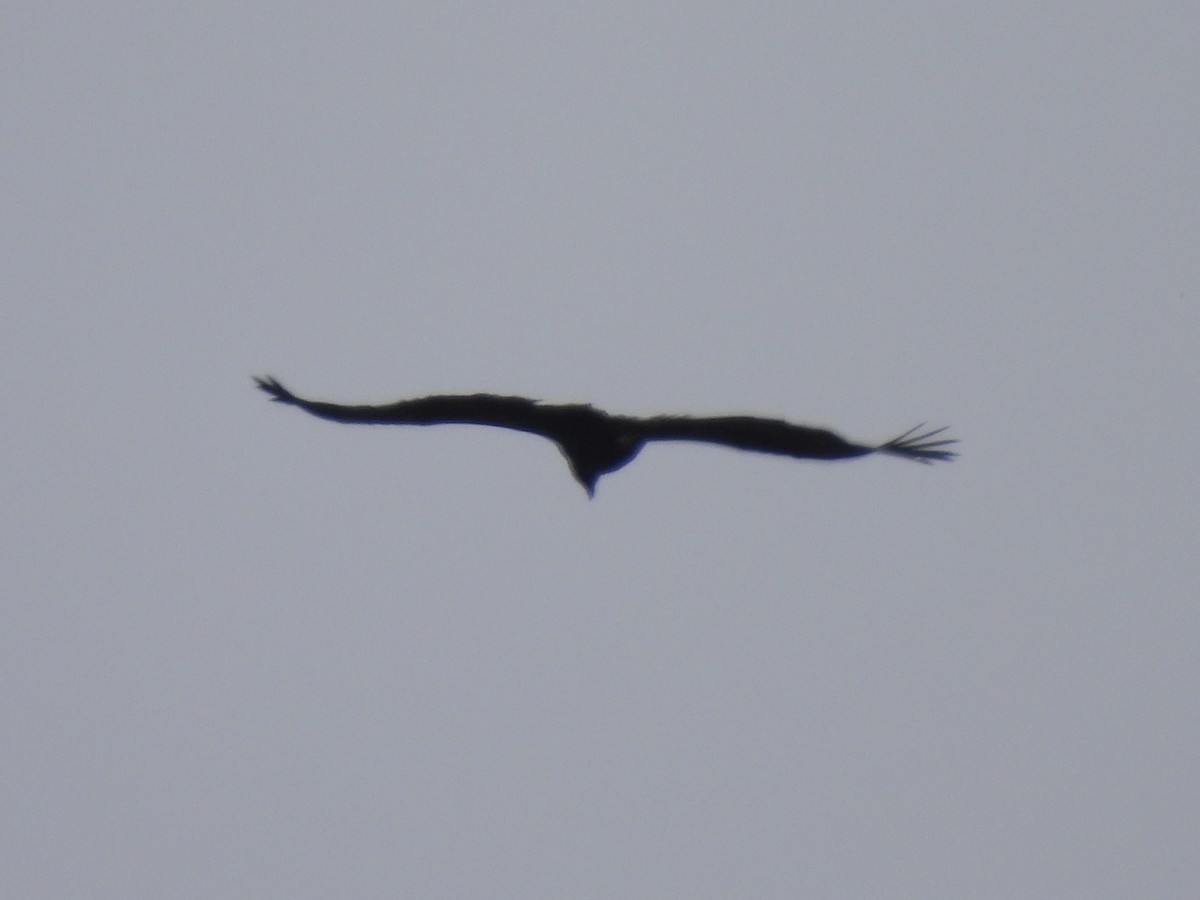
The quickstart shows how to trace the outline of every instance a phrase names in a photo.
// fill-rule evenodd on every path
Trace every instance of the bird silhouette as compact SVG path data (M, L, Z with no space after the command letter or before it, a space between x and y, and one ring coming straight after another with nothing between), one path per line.
M716 444L737 449L804 459L839 460L881 453L925 463L951 460L958 454L946 448L958 441L940 436L947 428L924 430L924 423L878 446L854 444L830 431L757 416L668 416L638 417L613 415L586 404L550 404L521 397L482 393L466 395L433 395L381 405L348 405L310 400L295 395L273 377L255 377L256 384L276 402L292 405L321 418L347 423L412 425L471 424L499 427L538 435L555 442L575 477L591 498L600 477L630 463L648 441L689 441Z

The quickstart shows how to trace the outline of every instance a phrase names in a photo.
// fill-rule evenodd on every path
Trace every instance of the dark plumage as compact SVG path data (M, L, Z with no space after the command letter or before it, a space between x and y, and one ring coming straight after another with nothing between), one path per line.
M365 424L477 424L501 427L539 435L556 443L576 477L591 497L600 476L629 464L647 441L683 440L713 443L739 449L800 458L832 460L858 457L880 452L926 463L953 459L956 453L946 448L957 440L937 438L946 428L924 431L918 426L879 446L854 445L830 431L792 424L782 420L747 416L700 417L662 416L644 418L612 415L585 404L545 404L525 398L487 394L430 396L382 405L347 405L307 400L294 395L272 377L254 378L260 388L278 402L297 406L310 414L335 421Z

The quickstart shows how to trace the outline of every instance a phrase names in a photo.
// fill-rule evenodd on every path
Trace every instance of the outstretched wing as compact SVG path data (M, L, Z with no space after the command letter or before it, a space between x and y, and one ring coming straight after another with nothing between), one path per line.
M304 399L292 393L277 380L269 376L255 378L256 384L277 402L296 406L315 416L339 422L367 424L431 425L440 424L474 424L507 428L536 434L555 440L562 440L564 427L569 427L574 418L603 415L587 406L566 406L544 405L526 398L488 394L456 395L434 395L381 405L348 405Z
M952 439L928 440L946 429L915 435L922 425L879 447L855 444L828 430L794 424L783 420L745 416L726 417L658 417L642 420L645 440L682 440L712 443L743 450L801 458L828 460L855 458L877 452L885 452L924 462L951 459L956 454L942 448L956 442Z

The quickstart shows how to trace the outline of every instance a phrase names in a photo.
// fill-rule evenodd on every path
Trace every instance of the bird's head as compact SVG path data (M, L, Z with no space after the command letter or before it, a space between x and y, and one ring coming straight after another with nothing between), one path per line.
M600 477L604 474L603 470L590 468L581 468L576 465L575 460L568 459L572 473L576 479L584 488L590 500L594 498L595 490Z
M641 447L641 442L636 435L622 433L605 440L594 440L590 442L560 446L574 476L584 488L590 498L594 497L596 486L601 476L618 469L629 463L637 454Z

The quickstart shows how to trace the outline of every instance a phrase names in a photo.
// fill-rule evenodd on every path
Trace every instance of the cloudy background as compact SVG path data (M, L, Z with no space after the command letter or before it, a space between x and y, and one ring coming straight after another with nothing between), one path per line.
M710 3L32 3L7 3L0 40L0 303L0 893L13 897L1185 897L1200 885L1200 515L1200 13L1192 4ZM478 389L597 404L617 412L762 413L835 428L854 440L881 441L921 421L952 425L964 455L951 466L925 467L887 458L818 465L693 446L652 446L587 500L550 443L499 430L341 428L265 402L249 377L269 373L311 397L360 402Z

